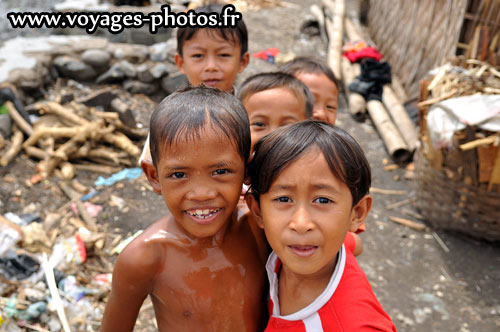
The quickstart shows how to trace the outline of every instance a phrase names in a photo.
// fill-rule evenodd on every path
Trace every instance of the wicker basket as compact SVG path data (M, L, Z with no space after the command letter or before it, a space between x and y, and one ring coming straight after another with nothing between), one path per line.
M415 155L415 165L417 185L417 205L421 213L432 227L464 234L477 238L485 239L491 241L500 241L500 193L494 192L488 192L484 186L476 186L468 185L461 181L454 181L447 176L444 169L438 170L432 167L422 151L418 150Z

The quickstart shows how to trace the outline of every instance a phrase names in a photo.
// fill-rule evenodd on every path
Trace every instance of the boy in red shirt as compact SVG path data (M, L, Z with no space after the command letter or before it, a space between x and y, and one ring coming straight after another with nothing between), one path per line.
M348 133L324 122L308 120L277 129L259 141L254 148L255 154L249 166L251 185L251 194L247 196L247 202L260 227L264 229L268 241L273 250L266 265L270 287L270 318L266 331L396 331L395 326L376 298L365 275L358 265L354 256L352 239L349 231L354 231L365 219L372 205L372 198L369 194L371 179L370 167L359 145Z

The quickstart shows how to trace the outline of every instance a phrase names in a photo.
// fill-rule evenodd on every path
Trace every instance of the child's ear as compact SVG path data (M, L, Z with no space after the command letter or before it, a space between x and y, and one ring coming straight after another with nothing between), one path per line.
M175 62L179 70L182 74L185 74L183 67L184 63L183 58L179 53L176 53L174 58L175 60Z
M243 54L240 59L240 67L238 73L244 72L242 71L248 66L250 59L249 53L247 52Z
M250 192L245 195L245 199L248 207L251 212L255 217L257 224L260 228L264 228L263 222L262 218L259 204L256 199Z
M161 194L161 188L158 177L157 173L156 168L151 161L143 160L141 162L141 167L153 189L157 194Z
M352 208L351 215L351 219L350 224L349 231L353 232L357 231L360 225L363 224L371 208L372 204L372 198L370 195L366 195Z

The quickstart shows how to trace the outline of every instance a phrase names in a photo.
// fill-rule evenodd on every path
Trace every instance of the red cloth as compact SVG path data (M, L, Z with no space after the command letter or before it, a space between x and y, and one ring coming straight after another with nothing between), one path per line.
M300 332L317 331L344 332L359 331L363 332L372 331L397 331L391 319L383 309L376 298L364 273L359 266L353 254L354 242L352 235L348 235L340 251L338 262L334 272L328 285L321 295L311 304L295 313L285 316L279 316L278 283L278 274L281 264L279 259L274 252L270 256L266 267L270 283L270 294L269 307L271 316L265 331L270 332Z
M378 52L377 48L371 47L367 47L357 51L352 51L344 52L343 55L347 58L353 63L358 61L364 58L372 58L378 61L382 60L382 54Z

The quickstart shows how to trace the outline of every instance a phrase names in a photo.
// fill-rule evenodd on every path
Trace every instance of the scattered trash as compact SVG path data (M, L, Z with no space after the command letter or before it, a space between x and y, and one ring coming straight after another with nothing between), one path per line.
M110 186L114 184L119 181L121 181L127 179L131 180L139 178L142 174L142 169L138 167L134 168L127 168L120 171L107 178L104 178L100 176L98 178L94 183L95 186Z
M83 204L89 216L93 217L97 217L103 209L103 207L89 202L84 202ZM79 211L76 203L72 202L70 205L71 210L73 211L75 215L79 215Z
M276 62L276 57L280 52L280 50L276 48L269 48L263 51L252 53L252 57L261 59L270 63L273 64Z
M143 230L138 230L131 236L119 243L116 247L112 249L110 253L111 255L115 254L119 254L131 241L143 232Z
M54 245L52 254L49 261L52 266L57 267L63 270L71 264L82 264L86 259L86 249L84 243L78 234L76 234L72 237L58 240Z
M6 278L10 280L17 281L25 279L29 277L39 269L40 265L35 259L28 255L24 254L17 255L14 251L7 251L3 257L0 257L0 273Z

